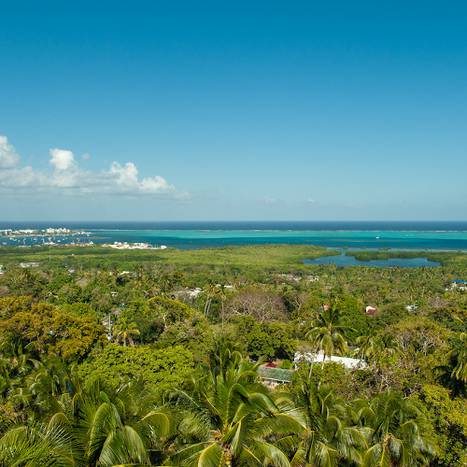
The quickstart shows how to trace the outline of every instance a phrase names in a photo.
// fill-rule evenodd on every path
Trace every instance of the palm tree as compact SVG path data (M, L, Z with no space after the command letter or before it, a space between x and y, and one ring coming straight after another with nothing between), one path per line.
M70 400L72 413L75 425L76 438L80 449L80 453L85 465L90 466L109 466L128 463L151 464L148 449L151 445L152 438L155 434L162 436L168 432L169 420L167 415L162 411L149 409L138 402L137 398L144 400L143 394L132 394L127 390L130 386L123 387L113 394L109 394L101 390L100 383L96 382L92 387L88 387L78 393Z
M374 336L359 336L356 341L359 346L357 353L359 357L363 358L367 361L374 359L384 353L387 355L393 355L400 351L398 342L391 336L386 334L381 334Z
M305 429L300 435L295 445L291 465L299 467L307 466L320 467L331 467L346 464L353 464L360 465L362 461L362 454L367 446L365 438L361 428L353 425L346 405L327 387L313 381L303 372L296 393L296 405L302 413L305 420Z
M347 349L347 343L343 333L346 330L351 328L339 324L340 318L340 312L334 304L333 306L317 314L311 323L311 328L306 334L306 338L310 340L315 351L323 353L323 363L327 357L336 354L343 354Z
M67 431L60 422L60 417L55 417L50 420L49 424L45 425L15 427L7 431L0 439L0 465L5 466L26 466L31 467L54 466L77 466L73 454L71 438Z
M300 432L303 428L299 415L288 399L274 400L265 387L256 382L256 367L243 358L238 352L232 352L230 361L224 356L218 357L216 366L210 369L207 377L193 382L192 392L179 393L179 404L190 407L194 414L190 421L192 433L198 433L198 439L179 450L174 459L177 465L205 467L216 466L261 466L265 465L286 467L290 465L286 455L277 445L280 439L294 433Z
M447 364L437 367L436 370L439 374L439 378L443 384L450 388L454 395L465 396L467 393L467 333L461 333L458 339L452 343L452 348L447 357Z
M133 336L139 336L140 332L137 325L134 321L130 321L127 316L121 316L118 321L114 328L116 337L118 342L122 342L125 347L128 345L133 346L134 344Z
M365 453L363 460L364 465L370 467L376 466L391 467L409 467L422 464L427 464L430 457L435 453L428 437L427 420L415 404L408 399L403 398L399 393L387 392L377 396L370 401L357 401L355 406L359 407L358 416L361 426L366 429L369 447Z
M37 369L28 376L25 381L27 391L31 394L33 407L36 411L43 415L47 415L52 414L60 410L58 399L63 393L71 393L77 383L74 376L67 365L57 357L47 357L38 365Z
M459 337L460 345L452 351L450 356L455 360L455 364L452 373L452 377L467 384L467 333L461 333Z
M220 317L223 322L224 316L224 306L226 298L227 298L225 286L220 284L208 284L203 293L205 300L203 310L204 316L209 317L213 303L220 304L220 309L217 314L216 318Z
M84 465L88 467L108 467L125 464L148 465L161 462L164 455L164 440L169 432L170 424L170 416L167 410L157 408L151 395L146 393L140 380L122 386L115 391L105 392L100 381L89 381L86 386L77 388L74 394L65 393L57 398L57 404L62 410L53 415L46 426L20 426L9 429L0 441L0 465L12 465L36 467L58 465Z

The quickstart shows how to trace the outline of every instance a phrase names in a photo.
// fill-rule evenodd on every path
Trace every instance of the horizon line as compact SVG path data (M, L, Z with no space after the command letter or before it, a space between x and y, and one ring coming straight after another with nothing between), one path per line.
M334 219L330 220L320 219L307 220L303 219L295 219L291 220L283 219L270 219L266 220L256 219L217 219L219 220L211 219L195 220L191 219L181 220L157 220L129 219L97 220L93 219L63 220L54 219L40 220L35 219L33 220L0 220L0 224L20 222L39 223L46 223L51 222L56 223L60 222L67 223L77 223L81 222L86 223L114 223L118 222L125 223L132 223L136 222L145 223L201 223L212 222L235 223L250 223L255 222L272 223L276 222L293 223L319 223L317 222L342 223L381 222L398 222L402 223L407 222L419 223L432 222L454 222L467 223L467 219L383 219L360 219L356 220L342 219L343 220Z

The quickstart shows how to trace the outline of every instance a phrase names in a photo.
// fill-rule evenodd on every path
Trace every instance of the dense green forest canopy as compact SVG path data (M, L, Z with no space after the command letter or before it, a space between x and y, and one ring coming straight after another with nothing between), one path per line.
M107 466L130 465L231 466L461 466L467 464L467 329L467 291L458 280L467 280L467 254L459 252L355 252L359 259L424 256L440 262L442 266L426 268L381 268L304 265L303 260L336 253L316 247L281 245L192 250L119 251L100 247L0 248L0 305L0 466ZM293 361L297 354L319 357L315 363ZM358 363L353 369L335 360L342 356Z

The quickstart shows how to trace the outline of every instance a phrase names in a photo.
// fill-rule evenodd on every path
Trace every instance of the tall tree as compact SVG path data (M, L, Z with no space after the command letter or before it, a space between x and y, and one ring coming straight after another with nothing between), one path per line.
M285 467L290 465L287 456L277 445L279 439L302 430L303 424L297 412L289 402L284 399L275 402L264 386L256 383L256 368L234 351L228 360L225 354L216 359L207 376L198 381L194 381L191 393L184 393L179 401L187 403L196 414L193 423L207 427L202 438L179 450L175 460L183 465L204 467L219 466L261 466L265 465Z
M128 316L121 316L115 326L114 330L117 341L122 343L126 347L127 345L134 346L134 341L133 337L139 336L140 332L135 322L130 320Z
M363 460L364 466L399 467L409 467L422 464L426 465L435 452L431 442L428 422L425 416L413 402L397 393L390 391L379 395L369 401L356 401L359 407L358 416L361 426L366 428L369 447L365 453Z
M306 334L306 338L310 341L314 350L323 353L323 362L328 357L334 354L343 354L347 349L347 343L343 332L349 328L340 324L340 312L335 304L329 308L322 311L316 314L315 318L311 320L310 329Z
M306 466L321 467L332 467L346 464L357 465L362 464L362 453L367 446L363 430L352 422L348 408L345 403L334 394L331 388L316 382L307 376L307 372L302 372L298 382L298 386L294 392L296 405L302 413L305 421L305 430L298 436L298 441L295 445L292 461L292 465L298 467Z
M108 467L125 464L140 465L149 465L162 462L164 441L170 430L170 414L165 410L159 409L140 381L121 386L116 392L106 392L99 381L89 381L87 385L69 393L65 393L57 398L57 404L61 410L55 413L45 425L13 427L0 440L0 465L37 467L42 466L69 466L84 465L88 467Z

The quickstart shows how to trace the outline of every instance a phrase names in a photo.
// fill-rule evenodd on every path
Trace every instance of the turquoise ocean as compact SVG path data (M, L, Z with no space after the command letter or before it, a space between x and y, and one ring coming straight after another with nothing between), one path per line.
M129 242L142 242L184 249L219 247L232 245L281 244L304 244L343 249L391 249L434 250L467 250L467 222L303 222L287 222L282 222L21 222L0 222L0 230L11 228L15 229L57 227L64 227L87 232L86 234L72 236L72 240L77 243L93 242L98 243ZM20 239L3 236L0 240L1 245L30 244L40 244L45 239L32 236ZM57 236L51 239L59 243L69 243L70 238Z

